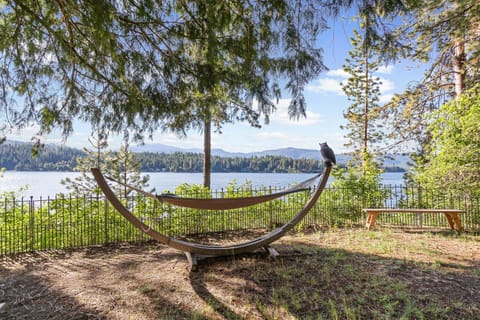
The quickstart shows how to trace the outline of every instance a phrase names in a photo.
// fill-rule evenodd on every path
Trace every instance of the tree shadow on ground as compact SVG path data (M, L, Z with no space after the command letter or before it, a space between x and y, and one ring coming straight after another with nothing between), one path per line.
M26 270L12 272L0 266L0 319L100 319L105 318L95 310L90 309L80 305L75 298L53 288L49 281Z
M245 259L262 261L271 259L267 253L263 252L253 252L251 253L246 253L234 256L223 256L207 258L199 261L199 269L195 271L191 271L189 274L189 281L195 293L217 313L228 319L244 319L243 315L236 314L226 303L222 302L220 298L215 296L208 288L208 277L207 275L211 267L218 271L223 275L228 276L228 272L224 273L225 269L221 268L219 269L215 269L215 265L220 264L225 265L234 264Z
M473 261L471 266L463 266L454 264L444 265L435 261L431 263L421 263L416 261L384 257L348 251L341 249L328 249L300 242L289 242L289 249L278 249L281 254L275 261L256 258L249 258L226 267L225 263L212 261L208 264L203 264L198 273L191 273L190 282L196 293L217 312L227 319L256 318L309 318L372 319L376 318L435 319L480 319L480 261ZM249 306L248 311L241 306ZM218 288L230 288L222 290Z
M126 245L122 247L114 246L99 247L65 251L50 251L0 258L0 319L120 319L124 318L165 319L189 319L193 313L189 310L180 308L168 298L171 293L171 287L161 284L157 287L156 278L149 277L148 272L157 272L162 273L170 270L142 270L141 264L162 266L175 264L177 260L183 259L182 254L161 246L158 251L145 249L139 246ZM159 248L148 243L147 248Z

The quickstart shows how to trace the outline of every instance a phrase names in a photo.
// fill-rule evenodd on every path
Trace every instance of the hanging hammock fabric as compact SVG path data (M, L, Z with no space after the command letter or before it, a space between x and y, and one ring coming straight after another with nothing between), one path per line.
M281 191L265 195L254 196L233 198L210 198L206 199L181 197L173 194L159 194L159 195L148 192L134 186L129 185L107 176L104 177L109 180L136 191L144 195L172 205L197 209L222 210L236 209L250 206L270 201L283 196L301 191L309 190L313 184L322 173L320 173L294 186ZM97 168L92 168L92 172L98 170Z

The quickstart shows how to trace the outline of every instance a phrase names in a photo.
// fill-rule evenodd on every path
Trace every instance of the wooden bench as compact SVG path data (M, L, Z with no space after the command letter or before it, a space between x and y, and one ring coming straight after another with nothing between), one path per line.
M462 230L462 226L458 214L464 211L460 210L454 209L419 209L397 208L367 208L362 210L367 213L366 226L368 230L372 229L375 225L376 220L379 213L400 213L404 212L409 213L444 213L450 227L450 228L458 231Z

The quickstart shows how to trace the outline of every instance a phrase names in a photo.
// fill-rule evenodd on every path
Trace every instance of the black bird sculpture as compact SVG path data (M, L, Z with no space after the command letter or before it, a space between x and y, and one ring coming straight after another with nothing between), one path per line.
M324 159L325 163L329 166L337 164L336 163L336 158L334 153L332 149L328 146L326 142L322 143L320 143L320 150L321 154Z

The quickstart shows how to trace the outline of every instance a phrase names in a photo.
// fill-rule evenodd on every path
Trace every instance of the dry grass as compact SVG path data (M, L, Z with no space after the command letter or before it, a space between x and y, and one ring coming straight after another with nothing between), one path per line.
M480 319L480 236L440 232L393 230L333 229L287 236L273 245L281 255L275 260L271 260L260 254L205 260L198 272L188 273L186 258L182 253L156 243L93 248L71 251L42 252L9 258L0 258L0 318L13 319L274 319L454 319Z

